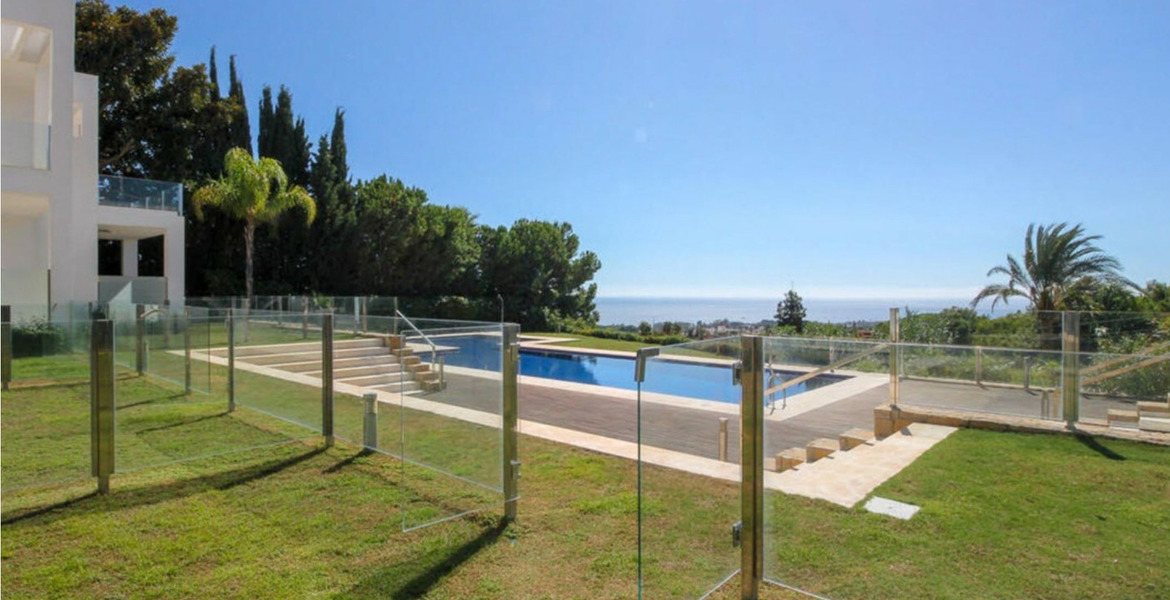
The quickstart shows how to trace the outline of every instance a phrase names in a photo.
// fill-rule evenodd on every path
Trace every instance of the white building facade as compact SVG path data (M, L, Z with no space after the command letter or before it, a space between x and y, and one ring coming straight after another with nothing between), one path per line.
M116 298L151 304L180 303L184 296L184 226L181 185L98 175L98 78L74 72L74 3L70 0L5 0L0 7L2 22L1 108L3 120L0 136L2 143L0 261L2 303L15 311L46 315L59 305L110 301ZM107 258L99 271L99 238ZM141 256L139 245L144 242L151 250L150 256ZM108 261L110 252L121 254Z

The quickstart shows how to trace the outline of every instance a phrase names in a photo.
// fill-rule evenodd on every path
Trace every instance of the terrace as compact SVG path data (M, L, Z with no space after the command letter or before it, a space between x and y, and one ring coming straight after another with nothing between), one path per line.
M501 324L417 320L369 314L370 302L335 300L327 314L285 300L281 311L110 307L108 369L91 376L90 353L99 321L59 321L38 347L6 345L3 451L6 592L26 597L86 597L94 594L196 596L470 597L566 596L672 598L727 597L742 580L745 547L757 543L764 597L796 597L793 587L831 598L936 597L940 595L1156 597L1170 585L1155 548L1166 546L1164 479L1170 457L1165 447L1103 438L961 431L933 439L917 424L882 441L872 440L782 472L778 454L856 429L873 429L884 404L895 401L903 418L943 410L1056 431L1073 426L1114 435L1170 441L1140 421L1165 394L1165 352L1124 355L785 338L727 338L641 353L641 389L630 393L516 376L512 343L501 343L495 367L440 366L442 339L510 336ZM896 521L801 484L824 472L863 474L879 470L884 447L920 442L933 447L863 492L922 507L911 521ZM739 362L748 412L647 391L676 361ZM850 374L854 379L788 398L768 380L770 366ZM91 431L90 388L113 388L108 428ZM511 454L507 408L510 394L518 401L521 452ZM743 502L759 489L754 534ZM1108 422L1109 411L1139 410L1139 420ZM92 495L94 473L110 487L105 495ZM745 522L742 544L732 544L732 524Z

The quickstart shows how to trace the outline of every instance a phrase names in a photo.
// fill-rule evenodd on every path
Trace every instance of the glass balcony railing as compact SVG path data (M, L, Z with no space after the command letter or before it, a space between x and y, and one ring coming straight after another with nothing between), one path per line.
M28 168L44 170L49 169L50 145L50 128L49 124L26 121L2 120L2 157L0 157L3 166Z
M181 184L176 183L109 175L100 175L98 179L98 189L99 205L170 211L183 215L183 189Z

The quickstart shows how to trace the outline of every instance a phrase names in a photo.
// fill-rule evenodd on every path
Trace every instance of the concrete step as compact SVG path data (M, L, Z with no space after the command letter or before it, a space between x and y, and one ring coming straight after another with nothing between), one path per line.
M397 373L402 372L401 367L395 362L391 361L384 364L369 365L345 368L338 368L335 364L334 375L335 379L341 379L390 373Z
M1136 410L1114 409L1109 409L1107 413L1107 418L1108 422L1111 426L1117 424L1136 424L1139 419L1139 412Z
M400 369L395 358L385 354L376 356L335 359L334 364L335 378L339 372L365 367L371 368L378 372L391 370L395 371ZM319 356L312 360L303 362L282 364L274 368L296 373L302 373L315 376L319 376L322 369L322 363ZM348 372L347 375L355 375L358 373Z
M369 348L386 348L386 344L382 338L359 338L358 339L338 340L334 340L334 348L335 352L340 349Z
M418 392L421 388L417 382L407 381L409 382L398 384L389 384L378 386L373 386L372 389L394 393L400 392L405 393Z
M321 358L321 353L319 349L315 352L310 351L306 352L287 353L256 355L241 357L237 355L237 360L256 365L267 366L271 366L300 363L314 361L320 362Z
M807 461L807 454L805 448L789 448L777 454L775 458L775 468L777 472L782 472L803 464Z
M363 347L339 349L334 348L334 359L349 358L366 356L389 355L387 348L375 346L373 347Z
M806 446L807 462L812 463L826 457L835 452L840 450L840 443L836 440L825 438L820 438L809 442Z
M1145 431L1149 431L1170 433L1170 418L1144 417L1143 415L1138 422L1138 429Z
M839 438L839 444L841 449L847 451L859 446L869 443L875 439L873 431L858 428L854 428L842 434Z
M335 359L334 364L335 374L337 369L367 366L376 366L395 365L399 364L395 358L387 354L380 355Z
M237 344L235 354L237 358L292 353L312 352L313 351L320 352L321 348L321 341L311 342L282 344L251 346L241 346ZM226 349L223 349L223 355L226 355Z
M1170 404L1163 402L1141 401L1137 403L1138 412L1143 416L1149 416L1157 418L1170 418Z
M350 377L342 379L335 377L335 381L351 385L363 387L372 387L391 384L398 383L406 379L407 382L413 383L413 380L406 378L403 373L381 373L383 374L370 375L355 377Z

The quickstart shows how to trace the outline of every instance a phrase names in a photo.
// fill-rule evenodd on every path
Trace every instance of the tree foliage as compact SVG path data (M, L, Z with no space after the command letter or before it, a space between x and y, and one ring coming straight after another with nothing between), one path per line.
M784 327L791 327L798 334L804 332L804 320L806 316L806 311L802 299L795 291L790 289L782 300L778 303L775 318L779 326Z
M257 162L244 148L232 148L225 156L224 175L202 187L194 194L193 201L197 217L202 217L204 206L215 206L233 218L243 220L245 225L246 287L246 297L252 299L253 259L253 241L256 224L274 221L282 213L295 207L303 210L307 221L312 223L316 214L315 202L301 186L289 187L287 179L279 163L271 158L262 158Z
M503 298L506 317L530 328L572 323L590 325L596 321L594 275L601 265L595 254L579 249L579 241L568 224L521 220L508 227L481 226L468 209L431 203L425 191L386 175L354 183L349 172L344 110L336 109L331 129L311 145L304 119L295 113L290 89L264 87L258 105L257 160L253 158L249 114L235 56L230 57L226 96L222 92L214 46L206 65L176 66L168 48L178 27L176 19L160 9L141 13L128 8L112 9L101 0L83 0L77 4L77 70L97 74L101 82L101 159L104 172L183 182L187 187L187 294L275 293L400 296L416 298L417 315L498 319ZM224 210L203 211L211 204Z

